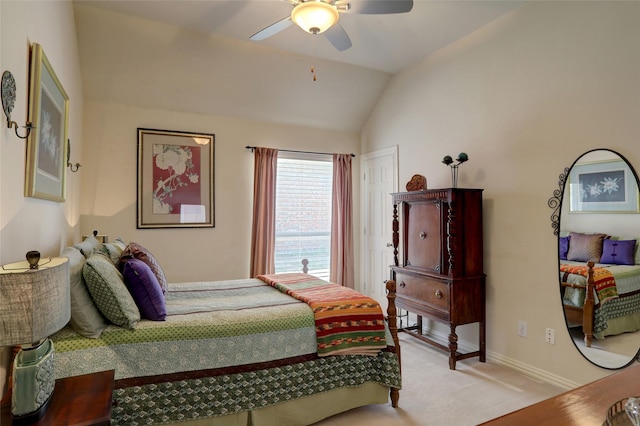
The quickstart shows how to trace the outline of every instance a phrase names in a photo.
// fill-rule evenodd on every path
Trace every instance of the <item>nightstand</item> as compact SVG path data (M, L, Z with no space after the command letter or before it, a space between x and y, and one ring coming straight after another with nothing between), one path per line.
M53 394L47 408L42 417L33 423L15 422L15 424L25 424L41 426L78 426L109 425L112 407L112 395L114 384L114 370L66 378L57 380ZM8 405L2 407L0 422L3 426L13 424L10 412L12 408Z

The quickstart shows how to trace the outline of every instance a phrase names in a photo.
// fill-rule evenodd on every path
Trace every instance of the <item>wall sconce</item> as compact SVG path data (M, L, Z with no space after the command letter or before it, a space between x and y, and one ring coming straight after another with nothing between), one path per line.
M75 165L70 162L70 139L68 139L67 142L67 166L71 171L72 172L76 173L81 166L79 163L75 163Z
M11 115L16 99L16 86L14 77L10 71L5 71L2 76L1 87L2 106L7 119L7 128L14 128L17 137L24 139L29 137L31 130L35 128L31 123L27 121L25 126L22 126L27 129L26 135L22 136L18 134L18 124L14 121L11 120Z

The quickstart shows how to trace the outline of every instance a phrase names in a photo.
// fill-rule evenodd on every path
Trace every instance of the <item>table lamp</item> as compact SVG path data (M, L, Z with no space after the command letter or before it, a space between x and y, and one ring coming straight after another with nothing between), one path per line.
M0 269L0 346L20 346L21 348L14 358L12 372L12 384L11 412L14 419L39 418L44 412L54 389L55 379L53 367L54 345L48 337L65 326L70 319L70 292L68 259L65 257L40 259L40 254L36 251L30 251L27 255L27 260L4 265Z

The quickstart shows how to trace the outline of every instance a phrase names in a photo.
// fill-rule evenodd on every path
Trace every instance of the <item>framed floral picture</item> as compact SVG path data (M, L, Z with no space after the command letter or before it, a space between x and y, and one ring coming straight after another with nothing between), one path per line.
M68 126L69 99L44 52L41 45L34 43L31 48L29 119L33 127L27 141L27 156L25 172L25 196L45 199L60 202L65 201L66 179L66 161Z
M639 204L638 190L634 175L625 161L621 160L603 161L588 163L578 163L573 166L569 175L570 203L570 212L575 213L639 213Z
M214 227L214 165L215 135L211 134L138 128L137 132L138 158L137 207L137 228L175 228Z

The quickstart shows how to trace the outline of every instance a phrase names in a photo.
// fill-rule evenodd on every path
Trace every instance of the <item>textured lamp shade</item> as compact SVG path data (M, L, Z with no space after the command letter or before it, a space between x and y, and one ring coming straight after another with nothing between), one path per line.
M64 327L70 319L70 298L69 267L67 258L58 258L46 259L38 263L38 252L29 252L27 261L17 262L3 266L0 270L0 346L22 346L13 362L11 410L13 417L19 419L31 419L41 417L53 392L55 384L54 365L54 348L49 336Z
M0 270L0 346L24 345L39 342L64 327L70 319L70 294L68 258L52 258L50 262L41 259L39 269L31 269L27 261L17 262L3 266Z
M339 17L339 13L336 7L330 4L319 1L309 1L299 4L292 10L291 17L296 24L305 31L314 34L318 34L324 32L336 23Z

